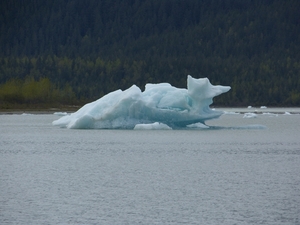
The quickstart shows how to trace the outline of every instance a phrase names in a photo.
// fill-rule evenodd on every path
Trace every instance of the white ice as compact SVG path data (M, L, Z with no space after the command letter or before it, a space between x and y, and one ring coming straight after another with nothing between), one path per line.
M203 129L207 129L210 127L204 124L199 122L200 123L196 123L192 124L186 126L189 128L194 128Z
M69 113L65 112L54 112L54 115L63 116L67 115Z
M225 111L224 110L224 114L231 115L236 115L241 114L239 112Z
M162 123L156 122L155 123L147 124L139 124L135 125L134 130L169 130L173 128L171 128L167 125Z
M74 113L66 115L55 121L52 124L57 126L78 129L132 129L138 124L151 124L157 122L162 123L172 128L177 127L182 127L199 122L204 124L206 120L217 118L223 114L223 111L211 110L209 106L213 101L212 99L217 96L230 90L229 86L212 85L207 78L196 79L188 75L187 80L187 89L175 88L168 83L150 84L146 84L145 89L143 92L135 85L126 90L117 90L108 94L97 100L87 104Z
M257 116L257 114L255 113L247 112L249 113L245 113L243 117L244 118L256 118Z
M271 117L277 117L278 115L278 114L267 112L261 114L266 115L267 115Z

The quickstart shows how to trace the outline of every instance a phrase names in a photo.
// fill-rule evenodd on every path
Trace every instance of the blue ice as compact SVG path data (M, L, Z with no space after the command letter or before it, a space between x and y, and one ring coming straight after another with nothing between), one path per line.
M53 121L52 125L74 129L133 129L136 125L143 124L164 124L171 128L184 127L191 124L199 123L203 123L208 120L220 117L223 113L222 111L212 110L209 106L213 103L213 98L230 90L230 86L212 85L207 78L202 78L196 79L189 75L187 77L187 89L183 88L177 88L172 86L168 83L150 84L146 84L145 91L142 92L140 88L134 85L126 90L117 90L108 94L97 100L87 104L74 113L66 115L57 120Z

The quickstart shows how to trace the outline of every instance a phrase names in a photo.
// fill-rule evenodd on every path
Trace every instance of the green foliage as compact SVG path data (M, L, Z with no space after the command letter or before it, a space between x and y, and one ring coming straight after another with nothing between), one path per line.
M37 81L32 78L33 77L29 77L24 80L17 79L13 79L9 80L5 83L0 85L0 98L1 108L3 108L7 105L12 104L21 104L19 105L25 104L30 105L41 104L45 104L45 103L57 105L61 104L65 104L65 105L76 102L75 94L70 86L66 85L62 90L54 88L53 84L52 84L48 78L41 78Z
M24 97L21 90L22 88L22 83L20 80L12 79L10 80L4 84L3 83L0 87L0 101L5 102L22 103L20 102L24 101Z
M186 87L186 76L190 74L195 77L208 77L213 84L231 85L232 89L229 93L215 99L215 104L231 106L248 105L299 106L300 74L300 2L296 0L270 0L266 1L254 0L184 0L131 0L125 1L91 0L87 1L75 0L63 0L43 1L27 0L23 1L12 0L0 2L0 67L1 101L26 102L60 101L70 103L75 100L88 101L96 99L109 92L119 88L124 89L136 84L142 88L148 82L168 82L175 86Z

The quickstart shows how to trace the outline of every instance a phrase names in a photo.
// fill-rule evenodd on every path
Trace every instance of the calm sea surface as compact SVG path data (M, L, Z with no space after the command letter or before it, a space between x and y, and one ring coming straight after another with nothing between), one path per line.
M244 114L225 114L219 119L206 122L213 128L203 129L179 130L72 130L53 127L50 123L60 117L56 115L0 115L0 224L182 224L267 224L274 225L291 224L300 225L300 109L291 115L284 115L285 109L280 109L274 113L258 114L256 118L243 118Z

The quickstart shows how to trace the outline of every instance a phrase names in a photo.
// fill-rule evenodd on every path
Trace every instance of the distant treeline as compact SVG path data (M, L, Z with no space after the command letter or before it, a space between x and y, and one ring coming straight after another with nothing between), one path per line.
M14 106L18 106L23 108L27 106L39 105L45 107L54 106L58 107L62 105L70 105L70 103L77 103L75 95L71 87L67 85L64 89L58 89L50 82L48 78L40 78L39 80L35 80L31 78L28 78L24 80L21 80L13 78L5 83L0 85L0 97L1 109L5 109Z
M11 0L0 2L0 20L1 24L0 43L0 104L14 101L35 103L57 101L72 103L94 100L109 92L119 88L124 89L136 84L142 89L146 83L168 82L177 87L186 87L186 76L189 74L195 77L208 77L213 84L231 85L232 91L215 99L215 104L225 106L258 105L281 106L300 106L300 1L296 0L225 0L129 0L125 1L119 0L47 0L43 1L29 0L20 1Z

